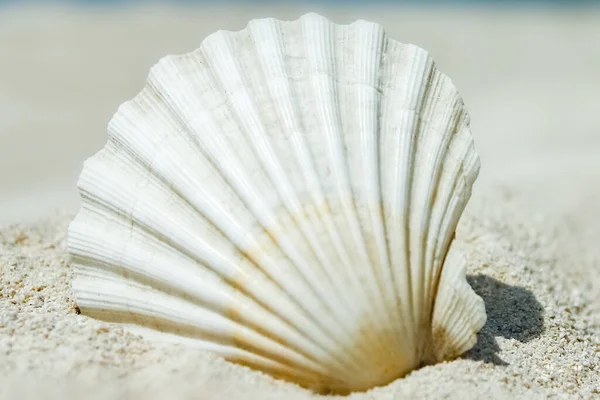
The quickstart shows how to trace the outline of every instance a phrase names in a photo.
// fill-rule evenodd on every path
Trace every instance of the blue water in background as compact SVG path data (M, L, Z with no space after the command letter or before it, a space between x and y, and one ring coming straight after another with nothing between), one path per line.
M347 5L404 5L490 5L499 6L540 5L559 6L563 7L589 5L600 5L600 0L161 0L152 0L148 1L142 0L60 0L56 1L50 0L0 0L0 4L10 4L14 5L23 4L50 4L55 3L97 6L108 5L133 4L168 4L201 4L224 5L228 4L235 5L268 4L300 4Z

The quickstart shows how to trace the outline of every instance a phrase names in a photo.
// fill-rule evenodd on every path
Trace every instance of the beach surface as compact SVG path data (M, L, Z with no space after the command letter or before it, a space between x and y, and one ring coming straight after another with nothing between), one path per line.
M393 38L426 48L459 89L469 110L482 169L455 239L468 258L468 281L485 302L489 320L479 335L477 346L458 360L422 368L385 386L347 396L351 399L600 399L600 79L600 12L466 10L294 8L165 8L156 6L120 9L31 8L3 9L0 17L0 226L0 399L307 399L319 396L297 386L227 362L215 356L175 345L156 345L119 328L78 314L69 287L73 276L65 251L67 226L80 206L75 182L85 159L100 149L106 141L106 125L120 103L134 96L143 86L148 70L161 56L194 50L206 35L218 29L241 30L250 18L268 16L293 20L306 11L318 11L341 24L360 18L380 22Z

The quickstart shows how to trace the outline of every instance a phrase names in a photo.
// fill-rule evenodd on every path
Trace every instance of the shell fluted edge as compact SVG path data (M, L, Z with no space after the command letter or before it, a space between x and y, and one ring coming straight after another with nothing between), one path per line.
M360 20L348 25L338 25L312 12L295 21L253 20L240 32L221 31L209 35L193 53L163 58L151 69L146 86L135 98L122 104L109 124L107 146L85 162L78 184L83 206L68 230L68 248L76 277L71 288L83 314L122 325L149 338L189 344L315 390L341 392L364 390L389 382L426 363L455 358L473 346L486 318L483 302L465 281L465 259L452 245L456 228L480 168L464 104L451 80L439 71L425 49L389 39L380 25Z

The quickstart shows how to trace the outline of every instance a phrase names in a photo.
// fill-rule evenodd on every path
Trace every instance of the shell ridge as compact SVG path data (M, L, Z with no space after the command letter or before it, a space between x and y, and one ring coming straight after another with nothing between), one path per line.
M261 370L274 376L281 379L292 380L306 387L310 387L317 382L322 382L326 379L306 372L302 370L296 373L296 369L256 354L247 350L200 339L184 337L176 334L158 331L152 329L147 327L125 323L126 330L152 340L169 343L170 342L181 344L204 351L213 353L222 357L231 362L237 363L251 368ZM335 379L332 385L337 385L342 386Z
M341 225L347 227L349 235L347 244L353 253L349 267L355 270L365 268L374 271L367 249L358 212L358 204L365 204L352 184L352 172L348 164L350 152L349 134L345 128L342 107L349 97L357 94L348 92L345 87L349 79L335 79L336 74L342 74L348 67L357 69L354 63L354 59L345 56L344 50L351 34L355 34L357 25L346 25L336 26L329 22L328 29L324 32L330 47L323 49L325 55L328 50L337 55L325 70L327 79L322 81L327 88L328 100L322 105L331 104L326 113L321 114L322 121L330 121L323 124L330 127L331 136L336 138L333 145L336 155L331 160L336 163L336 178L339 201L343 209ZM361 340L363 336L368 340L364 343L356 343L370 354L367 365L374 367L372 357L379 358L385 351L386 341L380 337L381 333L373 329L379 326L374 313L368 313L369 326L360 326L358 333ZM369 302L373 304L374 309L385 309L379 281L373 275L365 274L370 278L363 281L368 283L363 289ZM358 44L362 37L358 36Z
M300 208L299 201L296 195L294 194L292 189L286 184L285 179L281 179L277 184L277 186L283 186L287 194L283 197L283 202L286 206L288 211L291 215L296 214ZM299 219L300 225L298 228L302 234L304 241L305 239L309 245L311 241L306 237L310 235L306 232L306 225L303 219ZM329 285L334 286L332 282L331 277L326 269L322 268L326 276L328 276L329 281ZM278 164L269 169L278 170L281 165L282 165L280 161L276 160L276 155L274 158ZM310 250L312 251L315 257L317 252L312 245L310 246ZM257 42L256 37L254 41L254 46L257 46ZM254 112L259 117L260 117L260 113ZM303 261L304 265L306 265L306 261ZM269 136L263 133L264 136ZM275 153L274 152L271 148L271 152ZM299 257L303 258L300 254ZM261 124L263 127L265 126Z
M461 193L466 185L458 185L463 172L460 162L455 163L452 152L457 148L463 148L458 159L464 159L463 155L469 153L468 141L460 138L463 129L466 114L460 100L452 135L449 140L444 158L441 162L438 180L437 194L435 201L440 205L431 213L430 229L437 233L432 241L428 240L427 256L430 267L430 276L428 280L431 303L428 310L433 310L433 304L436 294L436 290L443 265L443 253L447 251L459 218L454 219L450 217L457 214L454 210L456 197L462 198ZM463 199L458 207L461 215L467 200ZM448 168L455 164L451 170Z
M128 280L123 280L110 275L94 278L95 287L100 291L95 293L95 297L101 298L104 305L104 310L111 310L109 317L115 317L134 322L140 318L157 321L153 325L164 331L175 333L182 336L193 337L199 336L215 342L243 348L284 365L289 364L312 375L325 375L322 367L268 338L262 338L248 329L211 310L195 306L187 301L173 297L141 284L128 284ZM119 305L123 305L127 308L119 314ZM85 289L86 283L80 283L80 289ZM94 293L91 289L83 293Z
M256 52L262 56L257 58L261 61L263 71L271 76L274 70L283 71L285 74L286 65L283 61L283 57L281 53L281 36L280 32L276 31L277 27L273 24L264 22L264 24L255 24L251 30L254 39L253 43L256 48ZM290 105L286 102L286 96L279 96L283 97L277 104L275 108L280 122L285 132L294 138L300 130L301 120L296 119L297 114ZM329 275L329 283L334 290L339 291L339 287L333 283L336 282L331 278L331 273L323 264L328 261L328 257L320 247L321 247L309 233L306 220L300 215L299 222L300 228L305 238L311 247L325 274ZM298 158L305 157L304 161L300 159L300 164L309 165L309 169L312 163L306 157L309 157L302 137L298 137L294 144L300 147L296 153ZM267 84L272 99L276 90L284 91L289 95L293 90L289 81L284 80L279 84L285 88L275 87L271 82ZM270 54L269 58L260 51L265 47L270 47L276 55ZM302 179L310 181L310 172L304 172ZM297 213L293 209L289 209L291 214ZM299 200L295 198L295 204L300 204ZM261 27L267 32L260 32ZM287 113L288 119L282 117ZM287 145L294 146L293 142Z
M384 34L380 59L380 74L377 84L377 91L381 94L379 102L378 113L379 134L378 147L378 170L380 190L380 215L384 237L386 257L390 269L394 306L397 316L397 326L398 332L402 332L402 337L406 339L400 343L406 354L407 352L410 335L406 328L406 322L399 293L397 289L399 283L394 273L395 267L392 255L392 243L390 239L393 233L393 228L388 222L390 212L390 208L385 204L389 202L388 195L387 197L390 170L387 166L388 162L388 152L390 147L388 141L388 132L393 129L390 125L391 115L399 115L391 113L392 105L388 89L386 88L392 87L387 82L391 75L394 66L388 53L394 48L394 43Z
M92 299L85 299L92 291L86 288L85 284L82 280L92 281L87 284L93 283L99 279L105 279L112 274L104 268L102 274L86 273L79 268L78 270L79 280L75 291L78 302L87 311L96 314L108 311L107 307L106 299L112 299L113 303L117 305L126 303L119 303L116 296L105 293L102 297L96 293ZM271 341L276 339L271 336L265 335L264 331L257 330L250 326L245 325L243 321L237 321L228 317L217 311L203 307L197 307L203 310L207 310L212 312L238 326L238 331L232 336L244 334L252 334L254 338L258 338L257 334L265 340ZM142 283L136 280L130 281L122 276L111 273L117 276L122 281L127 280L127 291L133 288L138 287L144 289L149 288ZM295 357L303 357L309 360L313 363L318 362L314 355L311 356L298 349L293 347L289 347L296 355ZM133 311L129 311L133 313L127 316L133 321L141 322L136 315L142 315ZM270 357L272 360L285 363L284 358L278 357ZM116 322L112 318L102 318L106 321L111 322ZM98 296L105 299L104 303L97 301ZM91 302L96 299L93 303L93 307L89 309ZM280 347L284 343L277 342ZM183 300L189 303L188 298ZM88 263L88 266L95 265ZM289 343L285 342L287 347ZM278 350L272 349L272 352ZM190 333L191 337L195 336ZM164 324L160 324L161 328ZM115 311L113 308L113 315ZM233 330L232 333L237 331ZM265 357L269 358L266 354ZM154 289L159 289L155 287Z
M288 23L271 18L251 20L242 31L218 31L207 37L196 51L164 57L151 68L144 88L133 99L121 105L109 123L106 147L87 161L77 183L83 205L70 226L67 246L76 277L72 287L82 312L158 339L192 344L231 360L311 388L339 391L363 390L389 382L426 363L453 358L472 347L486 318L484 303L466 281L466 262L454 242L456 227L469 199L480 165L470 130L468 113L454 84L423 49L389 39L380 25L362 20L340 26L313 12Z
M482 328L486 321L485 305L482 299L475 292L468 283L466 279L466 261L462 255L454 246L450 246L445 262L450 266L442 270L440 281L439 291L434 308L432 322L433 329L431 346L433 361L439 361L458 356L477 342L477 332ZM448 323L452 318L452 324Z
M461 110L456 93L452 86L448 86L444 76L439 74L439 92L434 98L434 103L430 106L432 111L441 116L439 124L432 116L424 127L423 137L436 137L427 141L429 145L425 152L425 162L422 166L421 176L427 177L427 185L421 187L425 205L421 221L420 231L423 238L421 243L419 271L423 274L423 279L420 279L421 286L420 290L424 293L421 298L425 300L435 296L430 291L432 280L439 267L432 262L432 250L428 239L432 233L438 233L439 238L439 232L432 232L435 221L432 221L436 205L440 202L438 192L449 145L455 134ZM428 323L430 312L428 301L420 306L423 314L421 324ZM443 103L447 99L444 92L449 92L450 101ZM435 129L435 134L431 131Z
M418 118L424 105L423 99L431 89L431 79L435 70L433 63L427 53L416 47L407 46L403 49L411 56L411 61L407 68L405 79L409 79L409 89L404 93L399 92L393 93L400 97L400 109L406 111L401 114L400 125L398 129L398 148L394 154L393 162L398 165L395 171L399 176L395 182L400 183L393 189L394 200L390 205L390 217L397 230L402 230L397 234L401 238L399 250L397 265L403 265L401 269L397 268L397 273L404 272L404 277L395 280L403 283L403 287L399 288L400 293L405 292L405 297L402 308L406 311L404 325L411 324L412 328L407 338L410 342L414 352L413 359L417 356L418 326L416 322L415 300L413 291L414 279L412 271L410 246L412 234L410 224L410 216L414 206L412 199L412 191L414 168L414 162L420 129L420 119ZM398 73L398 79L405 76ZM395 91L392 85L389 90ZM404 67L400 64L397 68ZM394 218L400 218L396 222Z
M303 138L299 133L304 131L302 121L297 115L297 111L286 101L285 96L281 96L282 98L275 108L278 114L279 121L284 128L284 131L295 139L291 145L297 151L293 153L304 171L303 179L308 182L307 187L314 188L319 184L315 174L313 165L309 151ZM270 58L260 57L263 68L272 76L273 73L277 74L285 73L286 65L283 61L281 51L277 51L277 55ZM276 87L277 88L287 93L295 92L292 85L287 80L288 77L284 76L279 85L268 84L271 97L273 98ZM281 35L278 31L278 35L271 35L281 41ZM274 73L273 69L278 69L282 72ZM300 208L294 212L300 214ZM285 89L280 89L281 86L285 86ZM297 199L297 204L302 203ZM280 68L274 66L279 64ZM256 40L254 44L259 44ZM272 47L280 47L276 45ZM294 93L294 97L298 96ZM310 193L313 193L311 189Z
M309 69L308 75L310 92L320 99L325 95L319 82L315 75L320 74L324 75L327 79L331 74L327 73L327 68L319 63L323 64L322 56L315 51L321 35L326 39L329 45L331 41L331 27L327 22L320 18L313 21L307 21L303 20L302 29L304 41L304 47ZM339 255L344 265L353 266L343 242L337 233L336 226L333 216L331 203L332 199L329 196L324 198L325 204L325 223L330 234L335 244ZM332 146L328 145L324 146L326 153L323 155L329 160L333 159L330 153ZM313 102L312 106L318 109L320 105ZM354 286L355 282L351 280L347 283ZM318 121L322 121L322 117L316 117ZM314 160L314 148L311 148ZM328 137L329 142L332 137ZM322 189L326 191L327 187ZM322 32L325 28L326 32Z
M420 329L419 319L418 296L415 292L415 275L413 272L413 265L411 247L414 237L411 227L412 222L411 216L415 207L415 202L413 199L415 189L414 186L415 182L416 162L418 155L419 143L422 138L422 120L421 116L425 109L425 100L434 89L433 81L436 71L435 65L431 61L429 72L424 87L421 87L422 92L415 91L413 86L413 92L417 95L419 105L415 105L415 112L418 116L411 127L412 130L410 148L405 149L410 153L409 161L411 168L407 168L408 176L408 180L407 187L411 188L406 193L407 212L404 215L405 233L405 253L408 276L409 293L410 293L411 314L413 322L413 329ZM413 343L418 356L420 351L419 347L421 338L416 337L418 331L414 331L413 336L417 343ZM416 79L412 86L416 85L417 81Z
M250 210L256 215L257 210L258 212L258 217L262 216L263 221L262 223L264 227L264 218L265 213L260 211L262 211L260 206L255 205L253 206L251 201L250 203ZM302 307L302 303L297 300L299 299L295 294L294 299L295 303L302 308L311 315L311 318L315 318L315 317L314 313L312 313L304 307ZM243 179L239 177L237 177L237 182L240 182L236 185L235 183L232 187L235 189L235 187L239 187L240 184L243 185ZM221 166L220 167L219 165L218 170L223 171L227 173L228 169ZM206 46L202 46L200 51L204 54L206 54ZM273 270L273 268L278 268L274 265L269 268L266 268L266 272L267 271ZM258 197L259 198L257 193L254 193L253 196L256 199L252 202L256 203L257 202L256 198ZM225 151L225 147L219 147L219 150L221 153ZM219 82L219 80L218 79L213 77L211 82ZM189 125L184 116L181 116L186 124L188 127ZM188 129L192 131L196 131L195 130L191 125ZM197 135L192 135L193 139L198 139ZM282 280L275 278L279 283L280 285ZM331 327L327 328L327 332L331 332ZM253 262L261 264L258 260L253 261ZM229 160L235 160L234 156ZM271 272L270 271L269 276L273 276ZM286 286L286 288L290 289L289 285ZM206 70L205 72L210 72L210 70ZM237 191L239 196L240 191L238 190ZM215 90L219 87L216 85ZM229 175L231 176L230 169L229 171ZM267 216L267 218L271 218L268 215ZM200 145L200 146L205 148L204 146ZM178 109L176 112L178 112L179 113ZM242 193L245 191L241 191ZM244 197L242 197L243 201ZM247 200L243 202L247 202ZM321 320L321 324L322 326L322 322ZM240 170L242 170L241 167ZM246 254L248 254L247 251ZM226 178L227 180L227 175ZM324 327L323 325L322 328Z
M281 40L280 32L274 34L272 30L276 29L275 24L256 24L251 32L255 38L253 42L257 52L260 54L260 49L270 44L277 54L269 57L258 57L261 61L263 72L270 73L272 69L285 71L287 65L282 61L281 45L267 41L263 36L258 29L263 28L269 32L268 28L271 28L271 33L268 37L274 40ZM287 129L283 128L293 137L300 130L301 120L296 120L296 112L288 105L287 110L280 110L285 105L280 102L274 107L279 115L279 121L283 126L288 125ZM324 260L328 259L327 255L320 249L320 245L312 238L307 230L306 221L301 215L299 221L301 230L305 238L313 250L313 251L320 263L324 273L329 274L328 269L323 266ZM299 152L306 157L307 155L303 139L300 136L296 141L296 145L301 146ZM285 80L280 84L286 86L283 90L289 93L293 90L289 82ZM271 99L275 90L281 88L273 88L272 83L266 83L269 87ZM332 282L334 282L330 277L330 284L333 289L339 291L339 287ZM282 121L282 113L286 113L289 116L287 121ZM306 170L303 175L303 178L310 182L310 177L306 177ZM311 162L305 159L302 163L310 166ZM292 121L288 119L294 120L290 129L289 125ZM357 368L356 364L354 364L353 368ZM290 213L295 213L291 209ZM265 40L268 43L264 44ZM287 145L290 145L288 141Z
M385 257L387 265L390 270L389 281L392 286L392 292L393 296L392 300L397 316L395 319L397 332L402 332L404 338L410 338L411 333L407 330L406 323L407 319L404 314L401 300L397 289L400 285L394 272L395 267L392 256L391 241L387 239L393 234L393 229L388 223L389 207L386 206L386 167L386 153L384 149L387 137L385 133L388 129L389 116L391 113L391 104L389 98L389 87L386 83L389 74L394 65L389 60L388 53L393 45L393 41L384 34L382 44L380 59L380 74L377 89L381 96L379 101L378 116L379 131L378 138L378 170L380 197L379 217L381 222L384 237L385 253ZM405 354L409 354L409 345L411 340L400 340L401 335L397 335L399 344Z
M316 299L321 302L330 315L332 320L345 325L346 321L339 318L344 313L336 313L332 305L327 299L327 295L325 289L317 277L310 273L310 265L302 254L295 249L286 234L273 237L273 239L280 247L301 276L307 281L307 287L314 291ZM244 102L251 103L250 97L246 94L236 96L233 87L226 86L227 80L225 76L230 77L235 76L239 88L243 87L243 78L238 75L240 68L233 68L237 64L233 57L229 57L229 62L210 57L209 61L212 65L212 69L221 77L217 78L223 86L224 90L233 95L237 99L243 98ZM241 125L239 131L253 134L251 143L262 142L262 147L255 152L265 155L269 155L269 165L263 170L273 186L276 190L285 180L281 177L273 179L270 172L278 171L276 157L267 139L265 134L261 135L251 128ZM217 49L221 51L210 51L205 47L205 53L220 56L233 53L229 46L228 51L222 51L226 44L221 42L221 47L209 42L205 42L205 46L210 45L210 49ZM234 120L235 118L240 126L240 114L259 117L255 111L243 113L243 110L237 111L236 105L232 105L230 111ZM337 330L336 336L343 337L347 335L346 330ZM336 332L337 325L329 324L330 332ZM254 128L261 124L257 121L254 121ZM280 198L280 204L285 205L286 201ZM224 66L231 65L231 69L227 71ZM247 108L252 109L251 105L247 104ZM282 229L278 233L285 233ZM244 89L238 89L244 93Z
M386 83L389 75L389 71L394 65L388 61L388 53L393 42L383 31L382 26L376 25L382 32L379 57L379 72L376 84L373 89L379 93L378 100L378 108L376 122L378 126L377 131L378 142L375 149L378 153L376 170L377 182L379 192L377 201L380 205L377 209L375 226L380 226L383 244L381 245L379 259L384 261L384 268L389 269L383 281L389 284L387 304L394 304L391 308L397 314L390 316L395 332L402 332L405 340L401 340L401 335L394 334L396 346L405 355L410 354L409 340L410 334L406 326L406 318L402 310L401 301L396 289L399 285L394 270L391 248L391 242L387 239L392 232L387 222L386 213L385 183L386 177L384 172L385 164L385 153L381 147L385 142L385 132L387 128L387 117L390 113L389 91L382 88L390 88Z
M336 252L340 255L340 246L339 239L336 235L332 233L334 228L333 229L332 223L329 217L331 215L330 214L326 214L321 216L324 217L325 223L335 245L333 246L336 248ZM349 265L350 263L349 259L346 256L346 261L341 264L342 265ZM289 79L293 80L293 77ZM296 83L298 82L293 82Z
M453 239L453 235L447 235L453 226L456 226L460 218L460 214L465 207L469 197L466 180L461 174L463 168L460 168L453 193L448 203L442 223L444 233L442 236L446 238L446 240L437 243L436 254L436 258L442 261L443 268L439 272L440 276L434 284L434 293L436 293L436 298L439 290L441 275L446 267L444 261L446 255L449 251L452 245Z
M330 163L333 188L339 197L335 202L341 204L342 212L340 217L348 227L348 233L351 237L346 237L347 242L342 237L349 268L354 268L356 276L361 276L360 271L356 270L357 266L356 257L364 264L368 263L368 258L364 249L364 244L357 235L359 229L353 207L349 199L353 195L348 176L347 165L343 159L345 145L340 128L339 102L335 95L339 89L336 81L332 78L333 72L340 67L326 55L336 51L334 38L335 28L328 20L322 19L312 24L303 24L303 32L305 40L311 85L315 100L313 104L321 129L326 140L327 157ZM377 340L367 326L359 326L364 332L356 332L369 340L356 342L357 347L362 349L367 355L371 352L369 348L365 348L368 344L380 346L381 342ZM368 303L372 309L377 309L381 305L377 303L376 286L370 278L366 280L368 288L362 290ZM375 323L372 313L365 315L366 320L371 320L370 325ZM334 209L329 198L327 202L329 210ZM354 282L360 287L359 281Z
M304 166L302 167L304 178L307 182L311 195L315 204L323 203L324 196L321 190L316 173L313 160L303 137L297 133L304 131L305 129L303 120L299 116L300 111L296 109L288 103L287 98L293 97L291 96L279 96L281 99L277 108L285 130L293 137L298 138L293 143L297 150L294 154L300 159L299 163ZM284 77L278 86L271 82L269 86L272 94L276 89L288 93L294 93L293 98L297 97L298 90L295 86L300 83L290 77L293 71L288 70L290 64L284 63L281 59L282 56L281 51L277 51L277 56L263 57L261 59L266 70L272 67L268 74ZM325 229L330 236L332 229L331 227L330 214L320 214L324 221L320 221L313 218L311 222L314 226L322 226L319 230ZM269 62L273 58L277 59L277 64ZM281 35L272 35L280 40ZM339 246L334 243L334 247L339 251ZM359 366L355 363L352 367L356 368ZM278 48L279 46L273 44L273 48ZM329 258L329 255L324 254L323 257ZM330 239L335 242L335 238ZM280 70L276 72L272 70Z
M210 265L214 267L218 265L214 263L214 259L212 263L206 259L202 261L194 255L187 250L180 246L174 241L166 236L162 234L154 228L145 225L145 228L150 230L153 234L153 235L162 240L172 247L174 246L180 253L187 254L188 257L192 257L196 262L201 263L206 265ZM124 186L119 189L115 190L115 193L126 193ZM229 281L236 278L230 274L228 276L227 274L223 277ZM235 265L231 265L230 269L236 269ZM220 273L223 274L225 270L224 271L221 266ZM111 206L109 202L104 202L104 204ZM136 219L137 223L143 223L143 222ZM259 300L259 303L264 305L264 303ZM256 296L257 291L252 294ZM277 281L273 283L277 285ZM86 175L81 175L85 178ZM118 209L114 210L118 212ZM281 315L278 316L281 318ZM295 327L298 329L298 326ZM303 333L306 334L306 331ZM208 250L214 251L210 249Z
M378 259L372 265L384 264L380 267L385 275L382 280L387 287L386 292L382 290L385 304L395 303L395 308L385 307L391 310L399 310L395 291L396 283L392 268L388 244L386 239L387 235L383 214L382 178L380 175L380 157L378 144L381 139L380 129L382 129L379 116L382 104L380 88L385 74L382 72L385 65L384 59L385 51L387 47L387 38L382 27L378 24L369 23L365 21L364 24L369 25L378 32L377 55L376 60L373 64L377 64L377 75L371 88L376 93L373 93L377 108L374 115L374 134L378 141L373 144L373 150L376 154L374 164L373 176L374 194L373 204L378 206L372 211L371 218L376 219L372 223L374 226L379 228L375 238L378 243ZM390 311L390 319L393 323L395 332L403 331L404 327L401 327L400 318L400 313L397 311L394 313ZM403 349L404 345L401 341L399 335L392 333L392 338L398 349Z
M426 241L428 233L429 213L430 198L428 198L430 182L433 178L429 170L429 164L431 144L430 116L436 109L442 88L442 78L438 70L434 68L433 75L423 101L423 118L418 121L418 133L415 150L415 160L413 170L411 202L415 207L409 218L411 232L409 245L412 250L410 259L412 282L411 287L415 301L413 305L415 320L415 327L421 331L428 331L429 316L425 312L424 302L425 274L425 261ZM427 338L422 336L418 342L417 351L419 355L423 354Z

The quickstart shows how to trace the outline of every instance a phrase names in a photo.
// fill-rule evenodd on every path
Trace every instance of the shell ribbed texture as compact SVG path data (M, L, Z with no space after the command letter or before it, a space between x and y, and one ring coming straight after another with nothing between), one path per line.
M81 211L70 226L68 246L77 275L72 288L83 314L122 324L151 338L188 343L317 390L362 390L388 382L425 363L456 357L475 344L475 335L485 321L483 303L466 283L463 258L451 247L454 232L480 168L464 106L452 82L438 71L425 50L389 39L379 25L363 21L339 26L316 14L308 14L296 21L254 20L241 32L220 31L206 38L199 49L186 55L165 57L151 69L147 86L132 100L123 104L110 122L107 146L86 162L78 184L83 200Z

